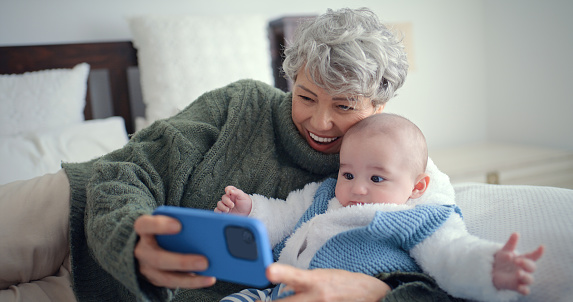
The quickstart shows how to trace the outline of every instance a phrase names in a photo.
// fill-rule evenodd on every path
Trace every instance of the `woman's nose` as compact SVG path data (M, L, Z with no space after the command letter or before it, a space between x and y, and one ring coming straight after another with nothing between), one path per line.
M328 109L324 108L317 108L313 114L311 119L311 123L312 127L316 130L320 130L324 131L329 130L332 128L333 124L332 115L330 111Z

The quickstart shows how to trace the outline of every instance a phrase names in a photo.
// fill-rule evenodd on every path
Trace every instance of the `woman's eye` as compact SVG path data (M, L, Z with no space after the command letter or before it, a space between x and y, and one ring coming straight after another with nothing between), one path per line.
M353 174L346 172L344 174L343 172L343 177L348 180L352 180L354 178Z
M338 105L338 108L346 111L349 110L353 110L354 108L354 107L347 105Z
M371 180L376 183L384 181L384 178L383 178L379 176L373 176L372 175Z
M314 100L311 98L303 95L299 95L300 98L305 101L309 101L311 102Z

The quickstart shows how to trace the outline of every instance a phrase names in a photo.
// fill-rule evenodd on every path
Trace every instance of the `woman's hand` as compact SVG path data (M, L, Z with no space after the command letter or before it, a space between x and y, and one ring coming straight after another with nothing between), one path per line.
M296 301L378 301L385 296L391 289L387 284L374 277L359 273L355 273L343 270L333 269L325 269L303 270L286 265L276 263L271 265L267 269L267 278L273 283L284 283L288 286L284 290L294 290L295 294L279 301L285 302Z
M192 271L202 271L208 268L208 264L207 259L201 255L183 254L175 253L164 250L157 243L154 235L165 234L177 234L181 229L181 225L177 220L166 216L156 215L158 216L144 215L135 220L134 228L140 238L135 247L134 254L139 264L139 271L150 282L156 286L172 288L201 288L211 286L216 282L215 278L197 275L189 272Z

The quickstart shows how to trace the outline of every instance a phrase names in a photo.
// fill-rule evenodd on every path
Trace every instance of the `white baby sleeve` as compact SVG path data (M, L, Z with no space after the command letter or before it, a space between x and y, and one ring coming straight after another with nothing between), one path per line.
M424 271L433 277L441 288L453 296L461 298L483 301L511 301L517 299L519 295L517 292L506 290L497 290L494 286L492 280L492 271L494 254L502 248L501 244L481 239L468 233L464 223L460 216L453 213L440 229L413 248L410 253Z
M267 228L270 242L273 247L292 232L296 224L302 215L313 201L314 196L321 183L314 182L305 185L304 189L292 191L285 200L269 198L256 194L250 196L253 202L251 212L249 216L261 220Z

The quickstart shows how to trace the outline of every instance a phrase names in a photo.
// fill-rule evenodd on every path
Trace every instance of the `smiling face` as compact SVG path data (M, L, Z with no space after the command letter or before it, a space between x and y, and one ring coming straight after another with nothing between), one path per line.
M343 206L371 203L382 203L403 204L407 202L409 198L416 198L422 195L429 178L422 178L428 175L416 173L408 163L410 152L404 149L404 145L399 142L400 138L394 137L385 133L377 133L367 131L353 132L344 139L340 153L340 168L335 193L337 198ZM422 185L419 181L425 181Z
M335 96L329 95L326 91L315 84L306 73L301 72L294 83L292 101L292 119L298 130L312 148L320 152L331 154L340 152L341 138L352 125L365 118L375 113L381 112L384 107L383 105L375 107L368 98L358 97L358 102L349 102L346 96Z

